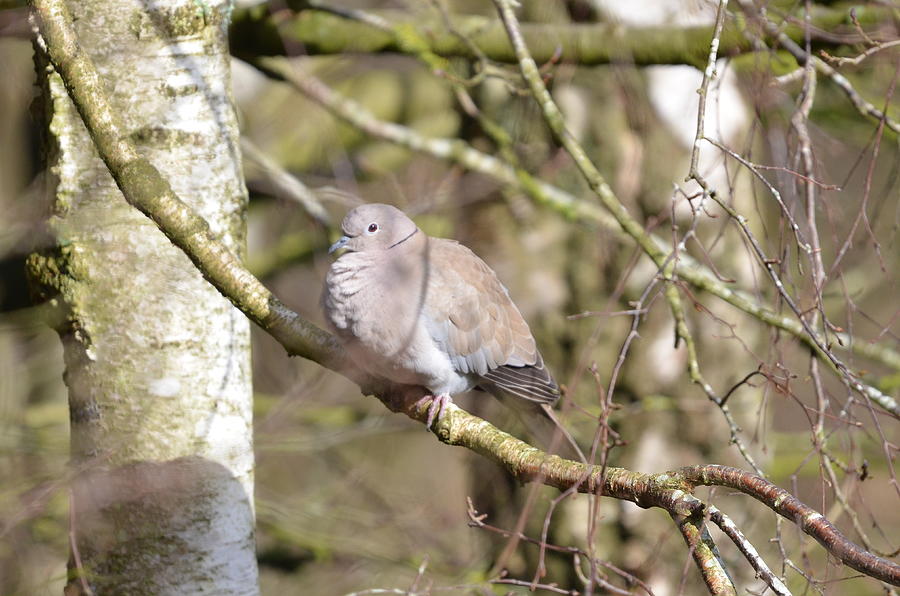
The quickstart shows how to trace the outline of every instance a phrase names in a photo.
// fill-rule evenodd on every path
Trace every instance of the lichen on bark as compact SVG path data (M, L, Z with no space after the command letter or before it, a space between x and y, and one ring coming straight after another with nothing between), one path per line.
M248 320L203 279L192 263L146 217L127 203L93 143L115 143L119 139L89 137L79 115L91 106L75 109L61 80L38 51L45 131L48 226L56 244L27 260L35 295L65 312L56 327L63 344L70 409L72 460L77 474L72 484L73 550L67 593L119 593L144 594L254 594L258 592L253 530L253 464ZM206 2L204 11L193 0L171 0L151 9L136 0L90 0L68 3L80 45L98 67L103 88L123 121L121 132L135 143L147 166L162 173L234 253L244 254L246 197L237 146L238 131L229 91L229 63L224 24L229 2ZM150 198L164 191L139 167L123 172Z

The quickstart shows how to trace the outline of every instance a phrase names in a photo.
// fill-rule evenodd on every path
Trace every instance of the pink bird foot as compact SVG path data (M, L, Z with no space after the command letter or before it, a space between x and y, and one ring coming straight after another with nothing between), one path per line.
M430 430L434 421L442 416L447 405L453 403L451 396L448 393L435 396L431 395L425 395L415 403L417 408L429 403L428 413L426 423L426 429Z

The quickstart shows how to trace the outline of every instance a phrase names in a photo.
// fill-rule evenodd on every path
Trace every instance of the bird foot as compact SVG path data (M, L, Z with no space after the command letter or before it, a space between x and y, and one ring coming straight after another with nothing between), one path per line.
M442 416L445 410L447 405L453 403L451 396L448 394L435 395L427 395L418 400L415 404L417 408L429 404L426 425L426 429L430 430L434 421Z

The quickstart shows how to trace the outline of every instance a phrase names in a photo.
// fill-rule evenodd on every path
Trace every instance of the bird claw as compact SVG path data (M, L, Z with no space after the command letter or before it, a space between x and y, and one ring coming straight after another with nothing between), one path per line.
M443 414L448 404L453 403L451 396L448 394L436 395L429 395L424 396L416 402L416 409L429 403L426 424L426 429L430 430L435 420L439 419Z

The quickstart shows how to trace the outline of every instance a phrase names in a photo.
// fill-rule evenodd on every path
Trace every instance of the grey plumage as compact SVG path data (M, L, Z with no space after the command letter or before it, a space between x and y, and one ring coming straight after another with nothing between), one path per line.
M478 387L499 396L510 396L537 404L552 404L559 396L559 388L545 366L529 327L495 274L473 251L452 240L428 237L401 211L389 205L367 204L350 211L342 223L344 237L332 246L349 250L332 264L327 276L321 301L327 322L344 345L354 362L369 373L400 383L422 385L438 399L438 411L450 396Z

